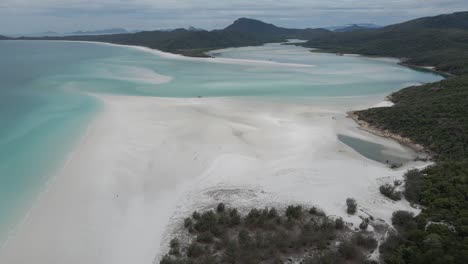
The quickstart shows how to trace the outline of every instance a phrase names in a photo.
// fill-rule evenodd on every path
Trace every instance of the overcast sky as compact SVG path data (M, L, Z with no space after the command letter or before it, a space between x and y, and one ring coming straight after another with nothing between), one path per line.
M131 29L142 29L147 30L193 26L208 29L221 28L226 26L238 17L246 17L259 19L285 27L295 27L299 28L332 26L353 23L373 23L383 25L390 24L424 16L468 10L468 0L0 0L0 33L7 34L29 33L49 31L68 32L78 30L91 30L120 27Z

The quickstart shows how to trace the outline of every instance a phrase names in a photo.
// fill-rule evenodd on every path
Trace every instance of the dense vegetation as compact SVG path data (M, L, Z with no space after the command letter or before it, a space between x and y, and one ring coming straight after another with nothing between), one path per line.
M182 54L190 56L207 56L203 53L208 50L232 47L261 45L268 42L277 42L284 39L273 36L263 36L261 37L238 31L217 30L213 31L192 31L184 29L178 29L171 31L149 31L134 33L107 35L99 35L56 37L34 38L21 38L24 39L59 40L82 41L94 41L118 44L142 46L169 52Z
M468 76L464 75L448 79L440 82L407 88L393 94L390 99L396 104L389 108L375 108L357 112L359 118L378 128L402 135L409 138L416 143L423 145L433 154L436 164L421 171L415 170L410 171L405 174L405 188L404 195L410 202L424 206L421 214L416 217L411 216L407 213L399 212L394 215L393 222L398 229L398 233L393 234L381 248L383 260L387 264L406 263L416 264L431 263L468 263ZM392 195L392 189L384 187L380 189L387 195Z
M380 193L385 196L395 201L401 200L401 192L397 190L397 184L392 184L386 183L388 184L381 185L379 188Z
M391 100L395 103L394 107L388 108L375 108L358 112L359 117L374 126L381 129L390 131L411 139L416 143L423 145L435 155L438 160L459 160L468 159L468 75L449 79L434 83L421 86L410 87L402 90L391 95Z
M333 220L316 208L305 210L300 206L288 206L284 214L278 213L275 208L253 209L245 216L241 216L236 209L226 207L220 203L215 211L211 210L203 213L194 212L191 217L185 219L184 224L185 228L188 232L190 242L184 243L177 239L171 240L169 253L162 258L160 264L201 263L205 264L214 263L250 263L254 264L263 263L283 263L289 261L300 261L305 264L326 263L365 263L367 255L377 247L377 241L371 236L364 232L353 233L345 225L341 218Z
M350 32L331 32L313 37L303 46L323 49L330 52L363 54L367 55L386 56L403 58L407 64L411 64L423 66L435 66L437 70L458 74L468 73L468 12L461 12L452 14L433 17L422 18L374 30L361 30Z

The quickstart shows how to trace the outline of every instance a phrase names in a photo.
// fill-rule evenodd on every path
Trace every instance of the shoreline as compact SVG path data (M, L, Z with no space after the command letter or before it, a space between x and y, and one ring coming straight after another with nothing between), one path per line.
M413 64L409 64L404 62L404 59L400 58L400 62L398 64L406 67L418 70L429 72L440 75L445 78L446 78L456 77L457 76L448 72L437 70L435 67L431 66L424 66Z
M439 75L445 78L456 77L457 75L452 74L448 72L438 70L432 66L426 66L406 63L407 58L396 57L392 57L376 55L370 55L355 53L338 53L335 51L330 51L325 49L305 47L299 43L294 45L299 46L309 49L310 52L315 53L335 54L341 56L357 56L369 58L376 58L389 59L398 60L397 64L409 68L429 72ZM403 89L408 87L404 87Z
M0 263L27 263L31 261L50 263L126 263L130 262L149 263L162 254L174 222L194 210L222 201L240 208L271 204L291 203L312 204L324 209L329 215L340 216L356 226L367 213L388 222L394 210L415 210L406 202L395 203L380 196L377 186L382 182L402 178L401 170L392 170L383 164L365 158L336 139L337 130L345 131L355 124L345 122L337 129L336 112L330 112L326 104L322 106L254 100L246 102L235 98L198 98L188 99L98 95L104 106L77 152L47 192L40 199L23 226L0 252ZM344 210L346 197L356 197L362 211L350 217ZM349 172L344 176L337 162L347 167ZM341 120L346 120L343 110L338 110ZM426 163L413 163L407 166L422 166Z
M345 115L344 108L355 104L336 105L284 102L254 99L247 102L241 98L171 98L128 96L94 95L104 105L79 151L33 210L26 226L7 248L9 255L0 254L0 260L5 259L10 263L22 258L41 262L54 263L59 259L63 263L112 263L145 262L159 253L158 243L166 245L165 234L173 216L222 199L248 207L275 202L313 204L325 210L329 215L341 216L356 226L367 213L388 222L394 209L415 210L405 201L395 203L387 200L378 193L378 184L402 178L401 170L390 170L383 164L367 159L336 139L337 130L349 128L349 124L340 123ZM350 216L343 210L346 197L357 197L361 211L356 215ZM426 165L413 162L403 168ZM341 172L342 165L348 168L346 175ZM393 145L398 143L381 138L388 144ZM73 254L79 259L68 259ZM28 251L25 257L18 253ZM361 137L372 140L367 134Z
M415 143L410 139L395 133L393 133L387 130L383 130L371 125L367 122L361 119L360 118L358 112L364 110L356 110L347 112L347 117L353 120L359 127L359 129L384 138L388 138L393 140L405 146L410 148L418 154L428 155L427 156L430 161L433 155L423 146L419 144ZM374 108L372 107L368 109Z

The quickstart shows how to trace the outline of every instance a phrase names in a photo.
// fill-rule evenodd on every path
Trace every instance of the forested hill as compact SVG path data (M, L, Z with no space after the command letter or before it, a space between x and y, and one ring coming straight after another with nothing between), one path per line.
M396 104L392 107L376 108L356 112L360 119L365 121L374 127L392 132L409 138L413 141L426 147L434 156L435 164L421 171L410 171L405 176L405 197L411 202L424 206L421 214L416 217L401 218L402 213L393 218L393 224L398 228L398 234L391 236L381 247L381 255L386 264L421 264L430 263L461 264L468 263L468 66L468 12L418 19L371 32L336 35L310 41L307 46L323 47L331 50L411 58L410 62L422 65L436 65L439 70L445 70L460 76L453 77L439 82L406 88L393 94L390 99Z
M318 37L329 32L329 30L321 28L317 28L295 29L279 27L272 24L269 24L258 20L246 18L240 18L232 24L224 29L224 31L236 31L251 34L258 36L275 36L283 38L293 38L308 39L312 37Z
M6 40L10 38L0 35L0 40Z
M58 40L81 41L92 41L128 45L142 46L173 53L177 53L189 56L204 56L204 51L215 49L230 47L250 46L259 45L269 42L277 42L283 40L282 38L273 36L264 36L260 37L255 35L237 31L213 30L215 31L195 31L183 29L178 29L171 31L148 31L133 33L106 35L97 35L57 37L29 38L19 38L29 40Z
M427 66L435 66L439 70L456 74L468 73L468 12L460 12L452 14L421 18L373 30L352 30L348 32L335 32L320 28L294 29L280 27L257 20L246 18L240 18L224 29L209 31L195 31L183 29L178 29L171 31L150 31L109 35L84 35L60 37L26 38L19 39L62 40L74 40L95 41L129 45L137 45L190 56L207 56L203 53L208 50L230 47L249 46L259 45L270 42L279 42L289 38L296 38L310 40L303 46L319 48L332 52L398 57L406 59L406 63Z
M468 12L461 12L452 14L421 18L402 23L389 26L375 30L365 31L341 32L332 32L309 38L310 40L303 45L307 47L319 48L330 52L349 53L354 53L367 55L386 56L404 58L406 63L422 66L435 66L437 70L448 72L454 74L461 74L468 73Z
M290 38L308 39L320 36L329 32L327 29L291 29L283 28L257 20L242 18L237 20L231 25L222 30L204 31L197 31L182 29L178 29L170 31L148 31L133 33L107 35L83 35L60 37L18 38L28 40L59 40L82 41L91 41L104 42L118 44L143 46L168 52L177 53L190 56L206 56L204 51L229 47L252 46L260 45L271 42L280 42Z

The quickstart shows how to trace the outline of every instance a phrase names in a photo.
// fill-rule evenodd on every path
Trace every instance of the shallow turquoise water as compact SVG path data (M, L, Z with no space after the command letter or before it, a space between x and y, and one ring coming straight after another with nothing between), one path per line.
M0 239L4 238L8 229L21 218L31 201L44 186L46 182L67 158L69 152L99 108L99 102L84 92L99 92L151 96L178 97L213 96L265 96L279 98L337 96L354 96L386 94L415 83L441 80L440 76L398 66L394 60L310 53L301 47L272 45L225 50L216 54L221 57L263 60L308 65L312 67L299 67L288 65L267 65L255 63L229 64L206 61L162 58L151 53L131 48L85 43L0 41ZM159 85L160 75L171 77L171 81Z

